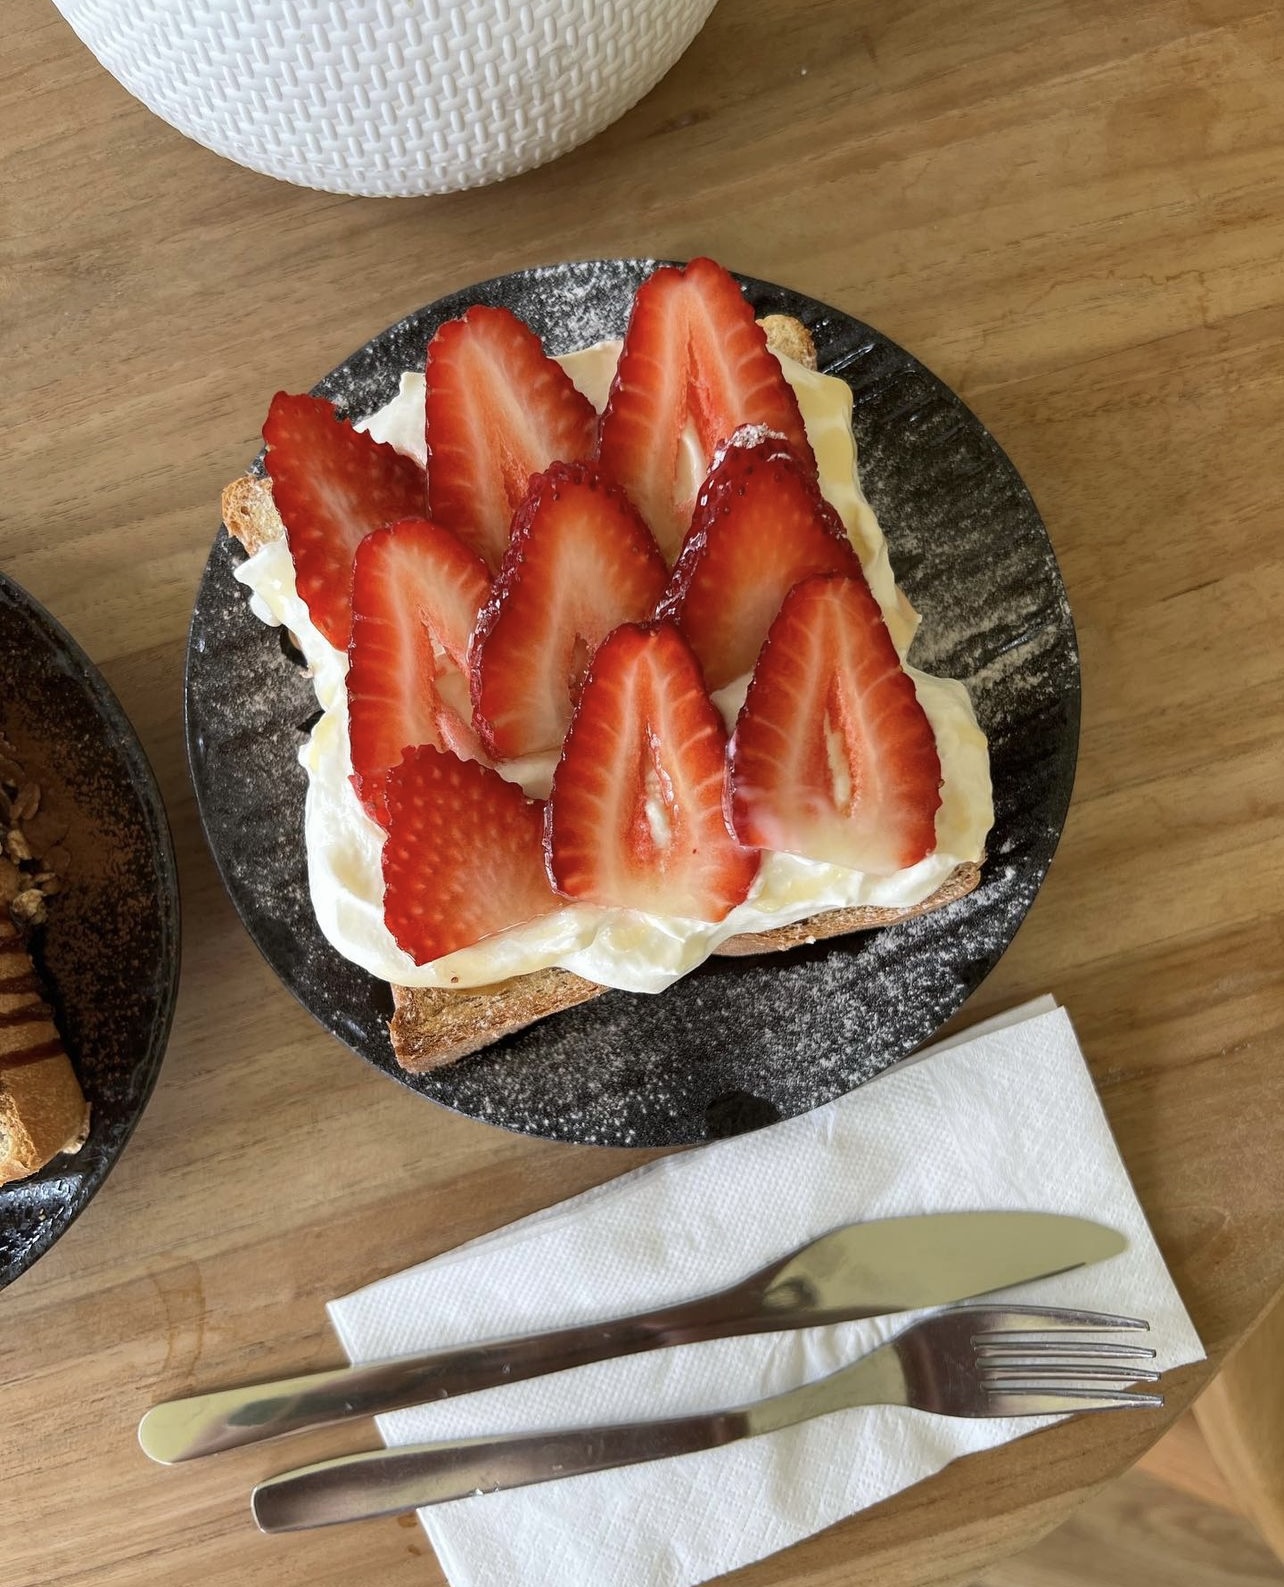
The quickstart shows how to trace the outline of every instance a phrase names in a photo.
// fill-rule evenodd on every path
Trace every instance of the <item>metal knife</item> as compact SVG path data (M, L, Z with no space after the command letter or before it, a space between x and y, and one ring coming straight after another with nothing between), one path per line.
M619 1319L327 1371L166 1402L148 1411L139 1425L139 1444L154 1461L170 1464L352 1417L382 1413L617 1357L716 1338L815 1326L952 1303L1106 1259L1126 1248L1123 1236L1093 1221L1053 1214L995 1211L924 1215L842 1226L777 1260L729 1288L687 1302Z

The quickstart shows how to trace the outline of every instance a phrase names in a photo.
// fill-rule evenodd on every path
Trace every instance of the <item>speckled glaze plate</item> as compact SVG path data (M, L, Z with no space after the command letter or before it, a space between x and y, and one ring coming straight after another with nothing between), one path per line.
M968 899L920 919L781 955L712 960L658 997L611 993L537 1024L452 1067L422 1076L405 1076L394 1062L385 1025L392 1006L388 989L337 954L323 939L310 906L302 832L305 777L296 756L318 708L309 683L275 631L257 621L233 572L244 554L223 530L217 535L197 597L187 658L187 725L192 775L209 842L232 898L252 936L285 984L329 1031L409 1088L476 1119L557 1140L647 1146L697 1142L791 1117L843 1094L915 1050L956 1011L1009 945L1040 886L1059 838L1073 783L1079 716L1079 658L1064 589L1041 518L1012 464L969 409L913 357L857 319L786 289L741 276L755 311L797 315L813 332L821 368L852 386L862 479L886 532L897 577L924 618L911 658L922 669L965 680L991 745L997 816L981 885ZM443 298L379 334L314 387L355 419L391 400L403 370L420 367L436 327L478 302L510 307L558 353L622 334L634 290L656 261L612 260L564 264L510 274Z
M0 1287L10 1283L45 1253L87 1205L123 1151L151 1093L168 1039L179 975L179 894L172 844L160 794L132 727L99 672L65 631L22 589L0 573L0 730L14 743L25 772L42 788L42 806L69 823L62 845L71 855L65 890L49 903L48 924L36 933L31 944L61 1036L91 1107L90 1135L79 1153L56 1157L32 1178L0 1187Z

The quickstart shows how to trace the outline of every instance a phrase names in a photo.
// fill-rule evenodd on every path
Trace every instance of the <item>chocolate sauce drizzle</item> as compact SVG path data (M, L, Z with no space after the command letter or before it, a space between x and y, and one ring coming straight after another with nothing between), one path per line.
M44 1001L38 976L25 960L15 928L0 930L0 961L18 962L18 968L0 974L0 999L23 999L17 1006L0 1011L0 1031L16 1030L24 1026L41 1027L31 1035L44 1037L7 1052L0 1052L0 1075L58 1055L64 1050L52 1023L51 1011Z

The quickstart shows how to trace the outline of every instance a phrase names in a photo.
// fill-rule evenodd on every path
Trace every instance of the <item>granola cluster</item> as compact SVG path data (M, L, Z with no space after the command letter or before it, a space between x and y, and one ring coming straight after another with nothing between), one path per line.
M71 857L62 843L68 824L42 805L42 791L38 784L26 776L13 745L0 734L0 901L18 926L26 930L46 922L46 900L61 890Z

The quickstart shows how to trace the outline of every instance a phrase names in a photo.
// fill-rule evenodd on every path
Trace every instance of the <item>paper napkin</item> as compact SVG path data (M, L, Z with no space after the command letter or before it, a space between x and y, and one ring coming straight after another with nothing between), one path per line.
M1066 1014L1047 999L932 1050L832 1104L771 1128L672 1156L331 1304L330 1317L353 1362L591 1321L680 1301L725 1286L815 1236L846 1222L938 1211L1025 1209L1093 1217L1125 1233L1129 1249L1105 1263L1003 1292L1015 1302L1082 1307L1146 1317L1160 1371L1203 1358L1203 1351L1136 1200ZM897 1407L846 1411L715 1451L453 1502L419 1512L443 1569L457 1587L688 1587L772 1553L930 1476L958 1457L1031 1433L1046 1420L957 1421ZM743 1403L834 1371L907 1325L907 1314L834 1327L697 1344L597 1365L384 1416L377 1424L387 1445L673 1416Z

